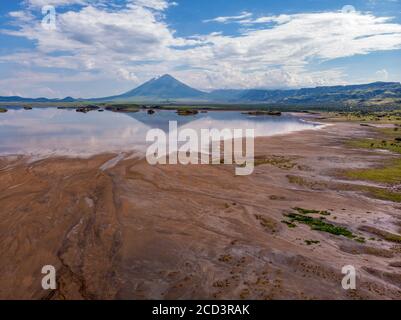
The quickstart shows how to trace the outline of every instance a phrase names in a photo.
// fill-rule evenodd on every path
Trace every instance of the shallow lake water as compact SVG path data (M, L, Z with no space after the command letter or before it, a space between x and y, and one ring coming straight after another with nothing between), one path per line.
M15 108L8 108L8 112L0 114L0 155L22 155L45 156L55 155L60 156L80 156L84 157L106 152L143 152L151 143L146 141L146 134L151 129L158 128L168 133L170 121L178 121L178 132L189 127L198 131L202 129L254 129L256 137L284 134L303 130L319 128L319 124L304 121L291 115L273 116L253 116L237 111L212 111L189 116L180 116L174 111L157 111L151 116L144 110L134 113L116 113L107 111L103 112L93 111L85 114L79 113L74 110L63 110L55 108L36 108L29 110Z

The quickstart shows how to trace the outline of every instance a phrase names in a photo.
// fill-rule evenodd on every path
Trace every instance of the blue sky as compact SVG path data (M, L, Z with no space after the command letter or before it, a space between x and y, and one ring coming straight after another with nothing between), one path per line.
M401 81L401 0L366 0L362 1L306 0L229 0L200 1L190 0L27 0L9 1L3 0L0 5L0 95L63 97L95 97L117 94L128 90L157 75L169 73L192 86L205 90L232 88L290 88L384 81ZM54 28L49 28L49 20L43 25L42 7L51 4L56 12Z

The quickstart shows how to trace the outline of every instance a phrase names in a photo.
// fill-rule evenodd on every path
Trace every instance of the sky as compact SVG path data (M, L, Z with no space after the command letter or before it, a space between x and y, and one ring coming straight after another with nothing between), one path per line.
M365 83L377 81L401 81L401 0L279 0L216 0L210 1L182 0L0 0L0 96L10 96L62 98L68 96L79 98L101 97L123 93L154 77L167 73L200 90L261 88L280 89Z

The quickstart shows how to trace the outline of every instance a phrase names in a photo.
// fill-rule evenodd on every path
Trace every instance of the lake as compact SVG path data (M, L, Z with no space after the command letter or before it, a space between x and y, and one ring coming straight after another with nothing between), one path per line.
M254 129L256 137L284 134L303 130L319 128L319 124L308 122L291 115L273 116L253 116L237 111L212 111L189 116L180 116L174 111L161 110L152 115L148 114L146 110L134 113L118 113L107 111L102 112L94 111L85 114L70 110L51 108L36 108L29 110L14 107L9 109L7 113L0 113L0 155L4 155L61 156L78 156L85 157L106 152L143 152L149 144L146 140L146 135L149 129L158 128L167 132L169 127L169 121L178 121L178 131L185 128L202 129Z

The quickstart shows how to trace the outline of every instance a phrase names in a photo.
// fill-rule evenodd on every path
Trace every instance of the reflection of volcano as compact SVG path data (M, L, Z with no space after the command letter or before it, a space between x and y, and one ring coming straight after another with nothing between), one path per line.
M142 111L134 113L126 113L125 115L131 117L152 128L157 128L167 132L168 130L169 121L177 121L180 126L193 122L193 121L202 117L199 113L198 115L182 117L177 114L176 111L162 111L158 111L153 115L150 116L146 111Z

